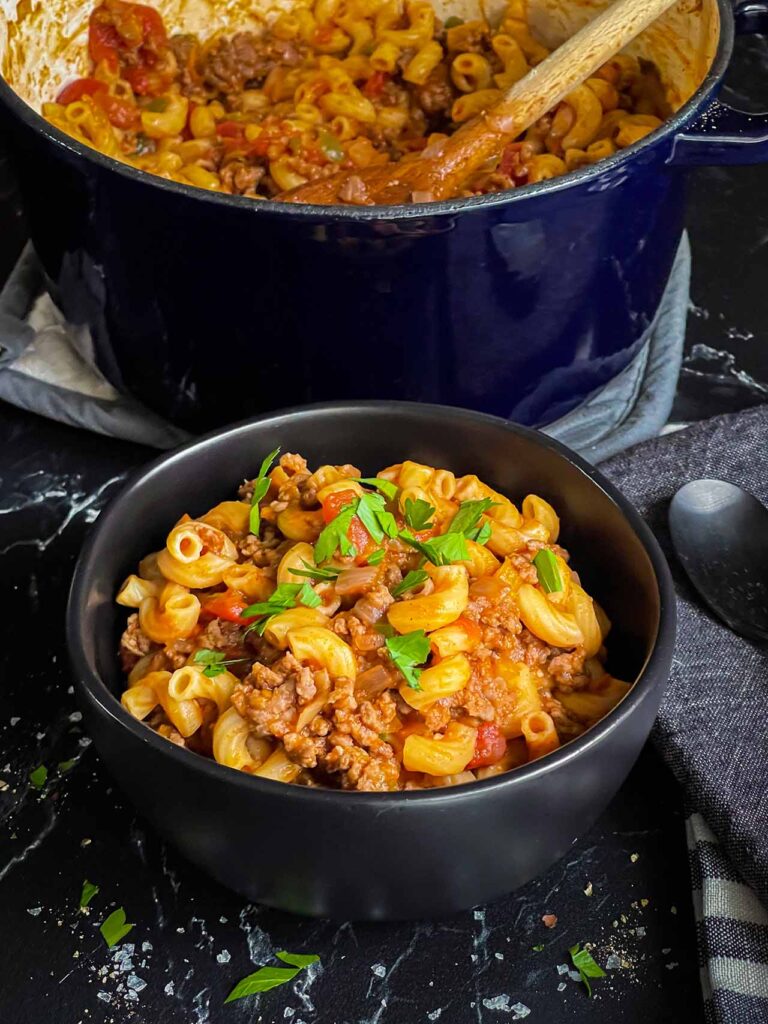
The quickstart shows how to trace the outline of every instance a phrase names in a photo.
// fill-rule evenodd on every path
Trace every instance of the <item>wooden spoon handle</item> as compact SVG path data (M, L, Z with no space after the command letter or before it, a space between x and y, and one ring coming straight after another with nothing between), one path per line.
M511 87L502 99L486 112L460 128L441 145L439 153L403 163L380 166L353 174L344 172L322 181L308 183L281 197L291 201L324 203L338 201L340 188L353 177L359 181L367 202L380 203L407 202L415 195L435 200L448 198L458 193L471 175L501 150L506 142L517 137L594 73L678 0L616 0Z

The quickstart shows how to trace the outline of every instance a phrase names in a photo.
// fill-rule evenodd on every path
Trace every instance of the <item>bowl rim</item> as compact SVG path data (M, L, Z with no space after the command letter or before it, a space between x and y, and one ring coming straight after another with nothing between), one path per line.
M75 139L52 125L33 107L24 101L0 72L0 98L24 124L56 146L132 181L194 200L203 200L226 208L247 211L250 216L279 216L298 220L307 219L338 220L344 222L419 220L433 216L477 213L589 183L599 190L604 187L598 182L602 175L621 171L628 162L673 135L692 121L718 85L726 70L732 53L735 27L734 12L728 0L713 0L719 16L718 42L712 62L698 87L686 103L659 127L637 142L596 163L556 177L517 188L481 196L402 205L347 206L340 204L296 204L269 200L259 201L245 196L214 192L193 185L166 179L117 160Z
M307 404L261 414L211 432L153 460L133 472L100 515L94 529L81 550L72 579L66 613L66 636L69 656L78 690L118 727L126 728L134 737L193 772L197 771L250 792L318 803L345 801L380 808L428 801L449 803L466 798L466 794L523 785L528 781L558 770L600 743L605 736L615 731L656 688L665 685L674 647L676 626L675 593L671 573L657 540L634 507L602 473L558 441L538 431L483 413L438 404L357 400ZM250 431L255 426L323 413L341 416L370 410L393 414L418 413L429 419L452 418L494 427L551 450L580 471L611 500L640 541L651 564L658 589L659 615L651 649L630 691L614 709L584 733L539 760L491 778L444 788L387 792L371 792L292 785L252 776L170 743L130 715L97 672L91 670L81 638L81 616L88 600L90 579L97 546L136 489L154 475L166 472L175 464L213 449L226 438Z

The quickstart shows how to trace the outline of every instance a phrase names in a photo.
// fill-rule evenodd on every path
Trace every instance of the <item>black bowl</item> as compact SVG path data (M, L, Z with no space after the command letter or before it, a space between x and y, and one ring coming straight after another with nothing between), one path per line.
M157 460L132 479L101 517L77 565L68 610L68 641L87 726L104 761L128 795L165 838L216 879L255 901L294 912L348 919L392 919L442 916L484 902L515 889L556 861L588 829L624 780L649 733L670 667L675 629L674 593L668 568L654 537L628 502L592 467L545 435L481 414L441 406L362 402L298 408L266 416L220 431ZM263 455L277 446L304 454L311 464L353 462L367 474L406 457L462 473L474 472L514 500L534 491L552 502L562 519L562 542L569 548L587 588L602 604L615 624L609 642L612 671L637 683L617 708L584 735L537 762L496 778L454 788L386 794L311 789L250 777L175 746L126 714L117 699L124 683L115 652L126 611L113 603L117 587L144 554L161 546L169 528L182 512L199 513L234 493L239 481L254 473Z

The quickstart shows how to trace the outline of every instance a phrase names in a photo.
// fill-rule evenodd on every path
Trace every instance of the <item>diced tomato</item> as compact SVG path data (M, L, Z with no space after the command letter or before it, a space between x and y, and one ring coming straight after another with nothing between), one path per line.
M221 618L231 622L246 625L254 621L254 618L242 618L242 613L248 605L248 601L237 592L231 589L213 595L203 600L201 610L201 616L205 618Z
M146 66L124 68L123 76L129 83L134 92L138 95L158 96L166 92L173 80L172 72L155 70Z
M216 133L219 137L227 139L234 139L242 142L244 138L244 124L229 120L220 122L216 126Z
M87 95L93 95L98 92L104 92L108 89L106 83L94 78L81 78L64 87L60 92L57 98L57 102L63 105L67 105L80 100Z
M143 44L148 45L155 50L159 50L167 45L167 34L162 17L156 9L147 5L127 4L133 9L133 13L139 20L142 26Z
M318 27L313 34L313 43L320 46L329 44L333 37L334 27L331 23L327 23Z
M357 494L352 490L338 490L330 493L323 499L322 504L323 517L326 524L332 522L344 507L352 503L357 498Z
M121 129L136 129L140 127L141 123L140 113L135 104L128 100L116 97L106 92L98 92L93 99L94 103L105 112L112 125Z
M477 728L477 733L474 757L466 766L468 770L491 765L499 761L506 751L506 740L496 725L492 723L483 723Z
M103 8L97 8L91 15L89 25L89 53L95 65L104 60L111 70L117 71L119 65L118 48L121 42L121 38L115 27L99 13Z
M369 98L376 98L380 96L391 77L389 73L382 71L375 71L367 80L362 90L365 96Z

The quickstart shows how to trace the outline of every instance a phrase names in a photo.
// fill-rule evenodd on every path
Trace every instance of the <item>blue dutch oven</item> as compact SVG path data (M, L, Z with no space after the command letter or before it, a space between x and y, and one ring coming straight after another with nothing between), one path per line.
M735 31L758 32L768 27L768 0L748 0L732 9L727 0L717 0L720 26L713 59L698 88L673 117L644 140L590 168L512 191L466 200L387 208L298 207L215 194L141 173L87 148L50 126L0 78L0 106L10 129L30 231L54 297L69 320L90 325L97 363L110 381L176 422L195 430L297 402L357 398L403 399L459 405L539 426L566 412L631 362L657 310L683 230L685 172L690 165L750 163L768 159L768 114L749 115L715 100L731 55Z

